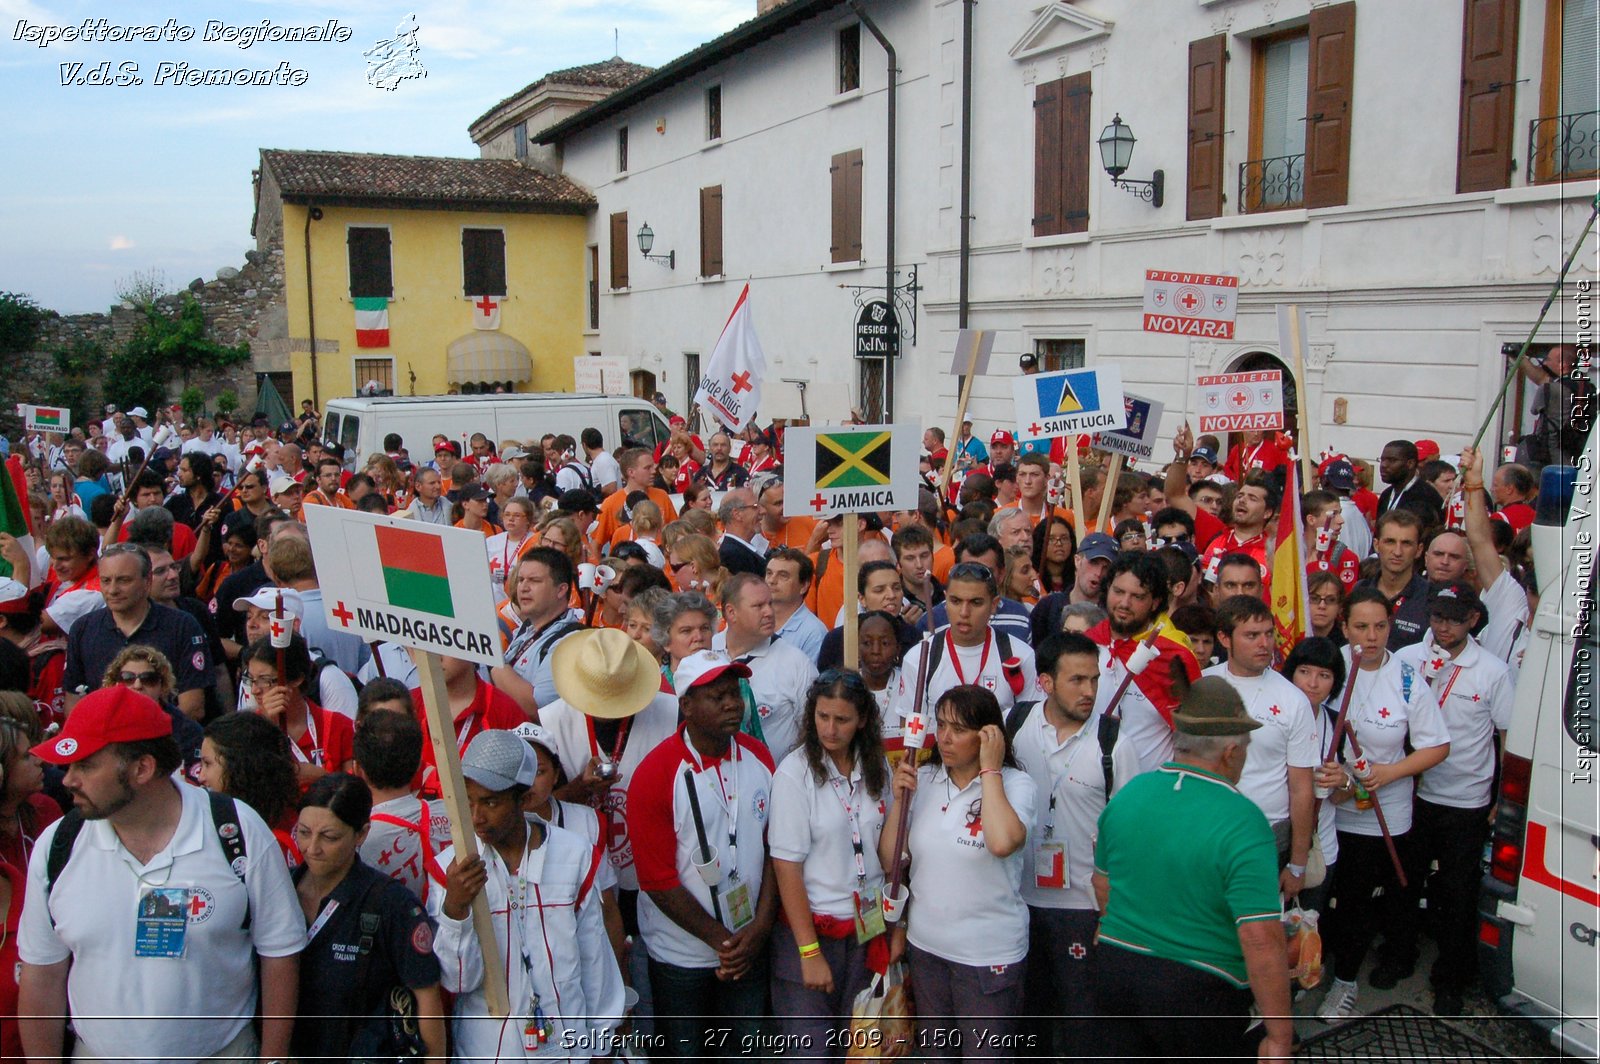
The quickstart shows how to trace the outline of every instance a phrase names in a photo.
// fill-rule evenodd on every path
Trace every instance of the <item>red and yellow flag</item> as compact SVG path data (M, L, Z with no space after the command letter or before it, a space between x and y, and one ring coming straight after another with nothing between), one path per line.
M1280 663L1306 634L1309 605L1307 594L1299 487L1297 483L1298 461L1292 459L1286 465L1286 479L1274 542L1270 588L1270 604L1275 623L1278 656Z

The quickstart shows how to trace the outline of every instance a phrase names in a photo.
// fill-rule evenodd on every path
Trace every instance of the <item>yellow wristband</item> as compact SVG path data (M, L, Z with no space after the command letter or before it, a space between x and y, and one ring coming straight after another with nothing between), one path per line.
M820 956L821 952L820 943L815 941L807 945L802 945L798 947L799 956L803 959L809 959L815 957Z

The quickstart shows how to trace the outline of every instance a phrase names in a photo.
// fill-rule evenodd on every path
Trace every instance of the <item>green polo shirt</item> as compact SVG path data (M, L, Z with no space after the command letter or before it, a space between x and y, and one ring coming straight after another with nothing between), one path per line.
M1094 865L1110 882L1110 897L1098 931L1101 940L1130 950L1171 960L1218 975L1241 988L1249 982L1236 928L1243 923L1281 918L1276 844L1271 827L1259 808L1222 777L1191 766L1169 762L1156 771L1144 773L1125 783L1100 816Z

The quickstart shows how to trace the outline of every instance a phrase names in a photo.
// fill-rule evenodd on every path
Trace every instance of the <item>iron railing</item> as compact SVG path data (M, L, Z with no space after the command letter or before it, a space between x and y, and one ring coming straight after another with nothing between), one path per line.
M1249 213L1299 207L1304 203L1304 153L1293 155L1252 160L1240 164L1238 198L1240 213Z
M1530 179L1535 182L1549 182L1592 176L1600 171L1600 109L1563 115L1536 118L1530 122L1528 149Z

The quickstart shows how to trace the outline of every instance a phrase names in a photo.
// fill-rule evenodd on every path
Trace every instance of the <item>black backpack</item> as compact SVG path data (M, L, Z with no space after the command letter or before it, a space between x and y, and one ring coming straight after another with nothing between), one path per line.
M246 885L247 850L235 800L228 795L207 791L213 825L229 867L242 885ZM46 861L46 898L53 891L53 887L71 859L77 839L85 822L82 814L75 806L61 818L51 842ZM248 930L253 922L247 891L245 913L240 930Z
M575 471L579 477L583 488L588 489L592 489L593 485L592 477L588 468L581 463L574 461L570 461L561 466L561 469Z
M1121 718L1103 713L1098 718L1097 736L1101 750L1101 764L1104 780L1105 797L1109 801L1114 785L1114 772L1112 756L1119 734ZM1015 738L1032 709L1040 703L1034 701L1016 703L1006 717L1004 725L1008 743L1014 743Z

